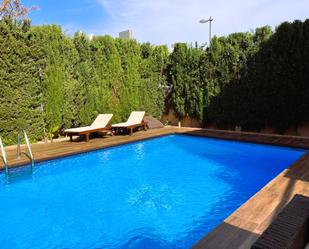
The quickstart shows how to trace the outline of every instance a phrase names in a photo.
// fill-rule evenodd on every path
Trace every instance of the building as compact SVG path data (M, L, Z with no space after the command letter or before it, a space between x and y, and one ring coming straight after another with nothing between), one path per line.
M88 37L90 41L92 41L95 35L93 34L89 34Z
M133 34L132 30L127 30L125 31L119 32L119 38L124 39L133 39Z

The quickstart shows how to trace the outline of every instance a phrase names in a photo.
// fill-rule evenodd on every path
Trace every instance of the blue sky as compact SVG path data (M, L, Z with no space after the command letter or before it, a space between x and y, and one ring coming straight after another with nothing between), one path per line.
M190 0L73 0L65 0L61 1L49 0L24 0L23 3L27 6L37 6L41 9L30 14L33 24L59 24L67 33L72 34L77 31L81 30L88 34L102 35L107 34L116 37L119 31L132 28L134 37L141 42L150 42L154 44L166 44L170 45L176 42L193 42L197 41L203 44L208 38L208 25L199 24L199 20L203 18L207 18L211 15L214 19L213 24L213 35L225 35L234 32L245 31L249 31L257 27L269 24L273 27L284 21L292 21L296 19L303 20L309 17L309 0Z

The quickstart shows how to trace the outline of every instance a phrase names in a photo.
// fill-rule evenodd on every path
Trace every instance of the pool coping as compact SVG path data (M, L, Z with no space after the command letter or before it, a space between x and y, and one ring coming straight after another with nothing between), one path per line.
M253 196L243 204L229 216L219 225L193 246L194 249L239 248L250 248L257 238L267 227L274 218L295 194L301 194L309 197L309 151L306 154L278 175ZM165 128L151 130L144 132L138 132L131 136L117 136L90 140L90 142L70 142L66 141L50 144L32 144L34 157L36 158L36 162L41 162L111 147L154 138L174 134L182 134L202 137L206 137L244 142L309 149L309 138L290 136L275 135L246 132L240 132L192 128L165 127ZM18 160L14 158L16 153L16 148L12 147L8 149L8 156L10 167L15 167L22 166L29 163L28 159L24 158ZM3 170L3 163L0 166ZM23 145L21 149L25 149Z

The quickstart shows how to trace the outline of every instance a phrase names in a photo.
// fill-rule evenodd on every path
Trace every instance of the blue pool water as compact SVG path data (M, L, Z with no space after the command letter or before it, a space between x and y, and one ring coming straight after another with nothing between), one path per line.
M38 164L32 173L28 166L13 171L7 180L2 172L0 182L0 244L2 249L11 248L33 249L42 248L106 248L110 249L131 248L153 249L172 248L189 248L200 239L285 168L306 152L302 150L179 135L172 135L50 161Z

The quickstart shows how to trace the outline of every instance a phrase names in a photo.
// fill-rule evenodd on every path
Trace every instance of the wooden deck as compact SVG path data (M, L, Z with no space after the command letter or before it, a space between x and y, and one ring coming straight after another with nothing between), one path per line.
M71 155L77 154L83 152L91 151L132 142L156 137L164 135L171 134L175 132L175 128L171 127L172 128L157 129L145 131L136 132L131 136L128 135L124 136L110 136L108 135L103 137L91 139L87 142L82 139L77 139L71 143L69 139L63 141L57 142L44 144L44 143L31 144L32 151L36 162L39 162ZM16 159L16 146L11 146L6 149L7 156L10 167L14 167L27 164L29 163L29 159L24 155L20 159ZM26 152L27 150L26 145L21 145L21 151ZM4 168L3 162L0 162L0 169Z
M280 174L239 208L222 223L192 248L197 249L235 249L233 248L249 249L256 239L266 228L274 218L293 196L298 193L309 197L309 152L290 167ZM191 128L182 128L171 127L138 132L130 136L116 136L92 139L88 142L73 142L65 141L46 144L33 144L32 148L34 156L37 162L103 148L175 133L182 133L190 135L213 137L219 138L286 146L306 148L309 149L309 138L305 138L288 136L268 135L249 133L232 132ZM25 156L18 160L16 158L16 147L13 146L6 149L10 166L17 166L29 163L29 159ZM27 149L22 145L22 151ZM0 164L0 168L3 168L3 164Z

